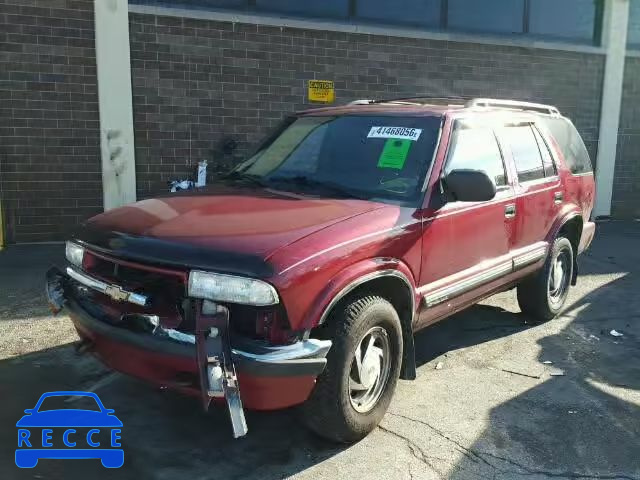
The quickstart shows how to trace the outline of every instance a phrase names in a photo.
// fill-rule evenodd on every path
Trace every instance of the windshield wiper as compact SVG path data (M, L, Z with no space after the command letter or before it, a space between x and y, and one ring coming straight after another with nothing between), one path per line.
M326 192L330 192L344 197L361 199L364 198L346 187L333 183L316 180L307 176L300 175L288 177L286 176L274 177L269 178L269 181L275 183L286 183L300 186L314 189L318 189Z
M245 182L255 185L263 187L267 187L268 185L261 176L246 173L239 171L233 171L221 177L221 179L225 180Z

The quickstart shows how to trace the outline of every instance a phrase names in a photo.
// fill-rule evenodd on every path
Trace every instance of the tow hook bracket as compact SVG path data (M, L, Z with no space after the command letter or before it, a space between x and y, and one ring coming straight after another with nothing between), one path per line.
M221 308L212 316L203 316L193 301L190 314L195 315L197 360L199 368L201 391L201 396L205 410L207 410L212 398L225 398L228 407L234 438L246 435L248 431L239 389L235 367L232 360L231 348L229 336L229 311L225 308Z
M46 295L49 308L54 315L56 315L63 309L65 304L64 291L64 279L63 275L59 269L55 267L51 267L46 273Z

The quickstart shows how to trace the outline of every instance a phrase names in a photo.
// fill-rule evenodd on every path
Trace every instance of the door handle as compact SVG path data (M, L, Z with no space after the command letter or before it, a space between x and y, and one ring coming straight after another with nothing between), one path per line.
M560 192L554 192L554 203L556 204L558 204L562 203L563 199L563 193L559 191Z
M509 204L505 206L505 218L511 218L515 217L516 213L516 205L514 204Z

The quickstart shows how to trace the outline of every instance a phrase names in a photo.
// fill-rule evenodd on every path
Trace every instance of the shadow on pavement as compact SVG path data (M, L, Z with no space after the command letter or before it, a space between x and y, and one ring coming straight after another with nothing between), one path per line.
M624 264L618 261L613 251L606 261L588 261L585 274L604 275L627 268L629 273L592 291L567 308L563 316L571 319L558 333L540 339L538 361L553 360L553 366L564 372L564 376L550 376L543 382L491 410L486 428L471 447L463 449L465 456L448 474L449 479L486 478L547 478L551 477L584 478L640 479L640 299L637 293L639 263ZM613 328L622 331L623 337L614 337L609 333Z
M46 305L44 294L44 275L48 268L53 264L63 265L65 261L64 256L64 243L46 245L27 245L11 246L0 252L0 326L3 320L17 321L27 319L31 319L49 316L50 312Z
M417 367L421 366L448 352L462 348L481 344L524 331L534 325L526 322L527 318L520 314L515 314L499 307L488 305L476 305L466 310L441 321L418 332L415 336L416 357Z
M0 443L3 447L0 452L0 478L100 478L117 476L121 478L185 478L185 473L191 478L247 478L274 479L296 474L342 450L313 436L297 423L294 410L269 413L248 412L247 419L250 431L247 437L237 440L232 438L226 407L212 407L208 414L203 413L198 400L154 388L134 379L110 372L90 356L77 357L71 344L22 356L0 362L0 396L3 401ZM23 409L33 407L42 393L57 390L90 390L98 381L104 385L97 391L106 408L112 408L123 423L122 436L126 464L117 471L103 469L98 460L41 460L34 469L19 470L14 466L13 452L17 444L17 430L14 423L23 415ZM9 386L17 389L9 392Z
M5 400L1 415L5 429L0 430L0 444L8 446L0 454L8 457L0 460L0 478L32 478L36 475L43 475L47 478L101 478L115 474L100 466L98 460L79 460L69 461L41 460L35 470L17 470L12 458L17 436L15 422L22 416L24 408L32 408L42 393L55 390L90 390L98 381L102 385L97 392L107 408L113 408L124 425L122 438L126 464L116 473L119 478L172 478L181 477L187 473L194 478L280 479L301 472L339 453L348 447L331 444L312 435L299 423L294 409L280 412L248 412L249 435L245 438L233 440L225 406L212 407L208 414L203 413L197 400L168 391L162 391L131 378L109 371L91 356L77 356L71 344L0 361L0 395ZM512 334L527 328L521 317L497 308L480 305L420 332L416 338L419 366L442 353ZM8 386L20 386L11 393L4 391Z

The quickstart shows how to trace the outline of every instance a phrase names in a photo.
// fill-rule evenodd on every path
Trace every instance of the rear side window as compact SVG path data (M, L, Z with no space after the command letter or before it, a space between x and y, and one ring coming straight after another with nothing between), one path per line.
M511 149L519 180L521 182L531 181L545 178L544 166L536 138L530 125L512 126L504 128L505 138Z
M507 183L502 156L493 131L487 128L470 127L461 122L457 123L452 136L452 143L451 152L445 172L446 173L456 169L467 169L482 170L495 181L496 186L503 186Z
M589 155L584 143L576 129L570 121L564 118L556 118L544 117L543 122L554 138L563 154L566 165L573 174L578 174L589 173L593 171Z

